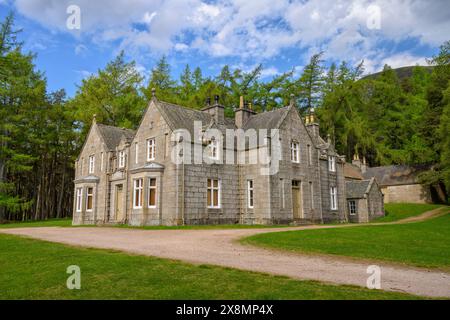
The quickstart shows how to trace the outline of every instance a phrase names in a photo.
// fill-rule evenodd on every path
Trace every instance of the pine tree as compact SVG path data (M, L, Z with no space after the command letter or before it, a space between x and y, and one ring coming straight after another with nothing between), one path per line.
M125 61L124 52L121 52L113 61L109 62L104 70L99 70L97 74L83 80L77 91L76 95L69 103L70 107L74 110L76 117L81 123L83 130L83 137L87 132L92 121L93 114L97 114L98 122L115 126L133 128L139 123L140 118L145 107L146 101L139 93L143 79L136 69L134 61L128 62Z
M30 143L29 138L32 133L32 126L35 114L44 103L45 97L45 81L40 73L35 71L32 55L21 53L21 44L16 41L17 31L14 31L14 17L10 14L1 25L0 30L0 115L1 122L0 127L0 220L5 219L6 213L15 213L31 208L32 202L22 190L21 177L31 171L35 159L30 151Z
M323 76L324 69L322 60L323 52L321 52L312 56L309 63L305 67L301 76L298 80L296 84L298 91L298 101L299 107L301 112L305 112L306 110L310 110L319 106L322 98Z
M162 56L155 66L152 70L149 83L147 87L144 91L145 96L149 101L152 97L152 92L154 88L158 98L165 101L172 102L176 102L176 83L171 77L170 71L170 67L167 61L166 56Z

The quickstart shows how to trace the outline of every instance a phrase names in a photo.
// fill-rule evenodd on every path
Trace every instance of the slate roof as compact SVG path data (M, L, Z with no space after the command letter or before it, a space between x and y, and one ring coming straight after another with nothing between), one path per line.
M97 124L99 131L103 138L106 145L109 150L113 150L118 146L120 142L123 137L129 141L132 140L135 134L135 131L128 129L120 128L101 124Z
M368 180L363 180L359 181L355 180L351 181L346 181L346 197L355 199L356 198L364 198L364 196L372 180Z
M203 126L206 126L212 122L212 116L204 112L198 110L187 108L174 104L161 101L158 101L158 104L165 117L164 117L168 123L172 130L183 128L189 130L192 134L194 125L194 121L201 121Z
M354 165L350 163L345 163L344 168L344 177L347 179L360 180L364 180L364 178L359 167Z
M244 130L251 129L256 129L254 130L263 129L274 129L278 128L282 121L286 116L290 109L288 105L287 107L280 108L254 115L244 124Z
M172 130L181 129L185 129L189 131L192 136L194 136L194 121L201 121L204 129L210 128L216 128L220 130L225 134L225 129L236 129L234 118L225 118L223 125L214 123L213 117L212 115L202 111L188 108L175 104L157 100L156 103ZM252 115L244 125L242 129L244 130L253 129L257 130L262 129L278 129L283 120L287 115L290 110L291 106L286 106L286 107L274 109L271 111L260 113ZM328 149L329 145L319 136L315 136L311 134L312 139L316 146L323 148Z
M418 175L423 172L429 169L431 167L428 165L418 165L414 166L402 165L395 165L391 166L387 166L379 167L367 168L366 172L362 175L366 178L376 177L375 178L380 186L400 185L415 184L419 183L418 180Z
M193 135L194 121L201 121L203 126L207 127L211 126L218 129L223 130L227 128L235 129L235 122L234 118L225 118L224 123L222 124L214 124L212 115L202 111L188 108L174 104L161 101L158 101L158 105L163 113L165 118L172 130L181 128L186 129ZM243 130L251 129L271 129L278 128L282 120L287 114L289 110L289 107L285 107L254 115L244 124Z

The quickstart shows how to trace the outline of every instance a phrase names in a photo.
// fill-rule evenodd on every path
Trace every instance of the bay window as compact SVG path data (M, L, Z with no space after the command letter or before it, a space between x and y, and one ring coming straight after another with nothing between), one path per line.
M136 209L142 208L143 204L143 195L142 197L143 189L143 179L137 179L135 180L134 181L133 203L133 208Z
M157 198L156 199L157 189L157 183L156 178L149 178L149 183L148 202L148 207L151 208L156 208Z
M82 188L77 188L76 191L76 212L81 212L82 210Z
M89 187L87 188L86 201L86 211L92 211L93 209L93 195L94 197L93 187Z

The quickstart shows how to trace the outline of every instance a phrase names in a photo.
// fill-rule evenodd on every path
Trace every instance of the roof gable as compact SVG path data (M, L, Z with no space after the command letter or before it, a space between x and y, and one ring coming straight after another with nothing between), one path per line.
M282 108L274 109L271 111L261 113L251 116L244 125L244 130L251 129L256 129L254 130L263 129L278 129L286 117L290 110L290 106Z
M364 198L364 197L368 191L370 185L372 180L363 180L361 181L347 181L346 184L346 197L351 199L352 198Z
M97 124L98 131L104 142L106 146L109 151L115 150L115 149L120 143L123 138L127 141L131 141L136 133L133 130L122 128L115 127L101 124Z
M419 183L418 179L418 175L423 172L429 169L431 167L428 165L418 165L414 166L402 165L393 165L391 166L387 166L367 168L367 169L363 174L364 178L369 178L374 177L377 181L379 185L383 186L396 185L415 184Z

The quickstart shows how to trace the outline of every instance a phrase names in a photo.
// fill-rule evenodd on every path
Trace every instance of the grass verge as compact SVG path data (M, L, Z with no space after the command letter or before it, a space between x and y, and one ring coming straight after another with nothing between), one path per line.
M191 265L186 263L156 258L132 255L113 251L71 247L59 244L0 234L0 264L2 268L0 275L0 299L245 299L399 299L420 299L418 297L400 293L377 291L351 286L335 286L312 281L299 281L283 277L206 265ZM66 270L69 265L78 265L81 269L81 290L67 290L66 285L67 276Z
M391 222L400 220L420 215L420 214L442 207L442 205L428 204L420 204L398 203L385 203L385 209L386 215L377 219L371 222Z
M259 234L240 240L243 243L303 253L313 253L337 255L368 259L381 260L421 267L438 268L445 270L450 270L450 213L436 218L421 222L392 225L380 225L330 229L293 231Z

